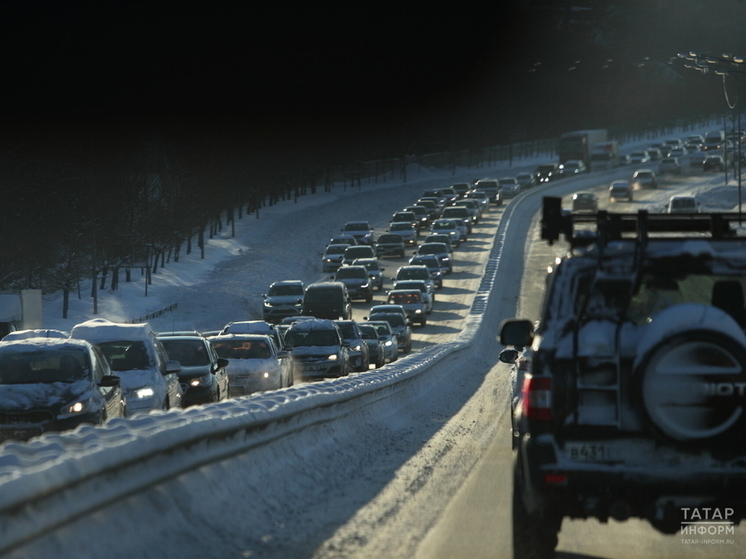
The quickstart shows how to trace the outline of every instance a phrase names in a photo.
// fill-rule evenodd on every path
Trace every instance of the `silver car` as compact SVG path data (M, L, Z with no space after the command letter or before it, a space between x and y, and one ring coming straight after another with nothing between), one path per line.
M292 364L288 351L279 351L270 337L265 335L251 334L223 334L210 339L218 355L229 362L226 367L228 376L230 397L242 396L256 392L277 389L293 385L294 380L292 374Z

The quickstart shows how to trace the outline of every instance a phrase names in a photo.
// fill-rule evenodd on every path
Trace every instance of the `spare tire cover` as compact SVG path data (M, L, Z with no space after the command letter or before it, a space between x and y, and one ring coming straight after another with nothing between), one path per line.
M696 444L700 446L714 445L743 430L746 425L746 336L730 315L715 307L697 304L681 304L659 312L646 327L634 366L639 401L650 425L657 434L672 442Z

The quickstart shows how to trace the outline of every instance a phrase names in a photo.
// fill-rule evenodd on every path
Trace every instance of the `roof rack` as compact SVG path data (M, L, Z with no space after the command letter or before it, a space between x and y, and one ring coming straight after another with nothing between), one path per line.
M604 210L593 213L574 214L563 211L560 197L544 197L541 227L541 238L552 244L563 234L567 242L574 247L595 242L601 250L609 241L623 239L623 233L635 233L635 238L640 244L645 245L651 233L709 233L713 239L734 238L737 232L731 227L731 223L740 220L739 213L650 214L645 209L633 214L611 213ZM588 235L576 234L575 223L596 223L596 234L589 239Z

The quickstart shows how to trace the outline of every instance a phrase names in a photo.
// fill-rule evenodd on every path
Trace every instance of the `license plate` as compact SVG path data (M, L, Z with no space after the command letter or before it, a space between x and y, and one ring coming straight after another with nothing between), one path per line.
M611 445L600 443L565 443L565 451L566 455L569 459L577 461L611 461L619 459L619 453L617 448Z
M33 437L41 434L41 430L37 429L11 429L9 430L0 430L0 441L9 440L27 440Z

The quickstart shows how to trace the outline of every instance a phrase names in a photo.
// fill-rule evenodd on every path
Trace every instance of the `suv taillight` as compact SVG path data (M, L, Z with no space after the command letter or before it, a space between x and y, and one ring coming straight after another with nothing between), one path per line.
M523 386L523 395L522 399L523 407L523 414L527 419L547 421L552 419L551 406L552 401L551 384L551 378L545 377L533 377L530 375L526 375Z

